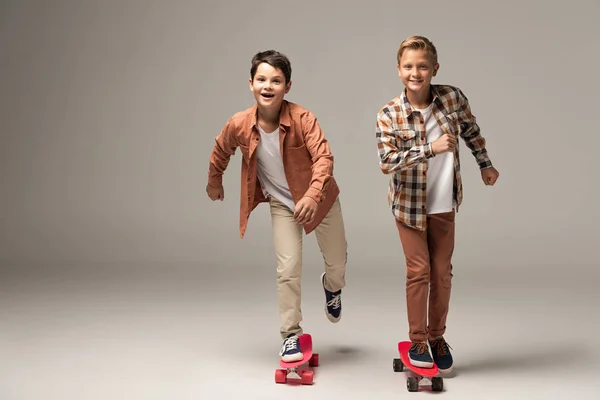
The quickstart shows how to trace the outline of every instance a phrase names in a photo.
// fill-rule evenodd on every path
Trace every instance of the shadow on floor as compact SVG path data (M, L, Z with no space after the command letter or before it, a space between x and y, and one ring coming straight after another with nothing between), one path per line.
M592 361L589 353L570 344L559 344L552 346L547 345L542 348L518 349L508 350L501 354L489 354L484 358L480 358L467 362L457 362L454 370L449 377L457 376L461 374L469 374L469 375L502 371L511 371L555 369L570 368L588 364Z
M366 358L369 353L366 348L362 348L357 346L342 346L335 345L324 347L318 350L320 356L321 364L328 365L334 365L338 363L348 364L357 362L361 359Z

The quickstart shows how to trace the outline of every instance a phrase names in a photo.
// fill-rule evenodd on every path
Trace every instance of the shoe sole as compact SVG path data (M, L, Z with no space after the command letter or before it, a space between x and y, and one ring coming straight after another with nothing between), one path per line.
M449 367L451 368L445 369L440 369L438 365L438 369L441 374L450 374L453 370L453 368L454 366Z
M281 360L284 362L288 362L287 363L299 361L303 359L303 355L301 352L299 357L291 358L283 358L282 356Z
M416 367L423 368L431 368L433 367L433 363L431 362L426 362L413 360L409 358L410 364Z
M326 304L324 308L327 317L330 322L335 323L339 322L339 319L340 321L342 314L340 310L340 315L336 318L334 317L330 314L329 313L327 309L327 308Z

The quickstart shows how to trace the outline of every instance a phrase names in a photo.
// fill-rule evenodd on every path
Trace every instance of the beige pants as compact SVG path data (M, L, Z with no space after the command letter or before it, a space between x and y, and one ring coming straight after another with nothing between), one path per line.
M297 224L293 217L293 212L286 206L270 195L269 199L274 239L274 245L277 257L277 281L278 305L281 322L280 333L283 338L292 333L299 335L303 333L300 324L302 320L301 301L302 253L303 233L302 226ZM347 257L347 246L340 202L338 198L324 219L314 231L324 260L326 274L325 279L325 287L331 291L337 291L345 287L345 277ZM323 292L323 300L325 303L325 296Z

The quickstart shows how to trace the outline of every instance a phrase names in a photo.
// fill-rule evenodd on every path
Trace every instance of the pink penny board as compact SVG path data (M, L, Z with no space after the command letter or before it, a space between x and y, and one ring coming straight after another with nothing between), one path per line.
M303 356L302 360L291 362L285 362L280 359L280 365L282 369L277 369L275 373L275 379L276 383L286 383L292 380L300 381L304 385L313 385L313 371L305 369L299 371L299 367L307 363L308 363L310 367L315 367L319 365L319 359L318 354L313 354L312 337L308 334L304 334L299 337L299 343Z

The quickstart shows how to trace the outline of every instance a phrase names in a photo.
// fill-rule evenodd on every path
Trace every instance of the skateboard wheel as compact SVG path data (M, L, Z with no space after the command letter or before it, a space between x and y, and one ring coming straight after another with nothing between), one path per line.
M419 383L417 378L415 377L410 377L408 378L407 379L407 388L409 392L416 392L418 391Z
M286 383L287 377L287 371L279 369L275 371L275 382L278 383Z
M396 359L393 360L393 370L396 372L402 372L404 369L404 365L401 360L396 358Z
M313 354L309 361L309 366L311 367L315 367L319 366L319 355L317 354Z
M304 370L302 373L301 379L301 383L304 385L312 385L313 383L313 371L308 370Z
M439 392L441 392L443 389L443 379L440 377L433 377L432 380L432 391Z

